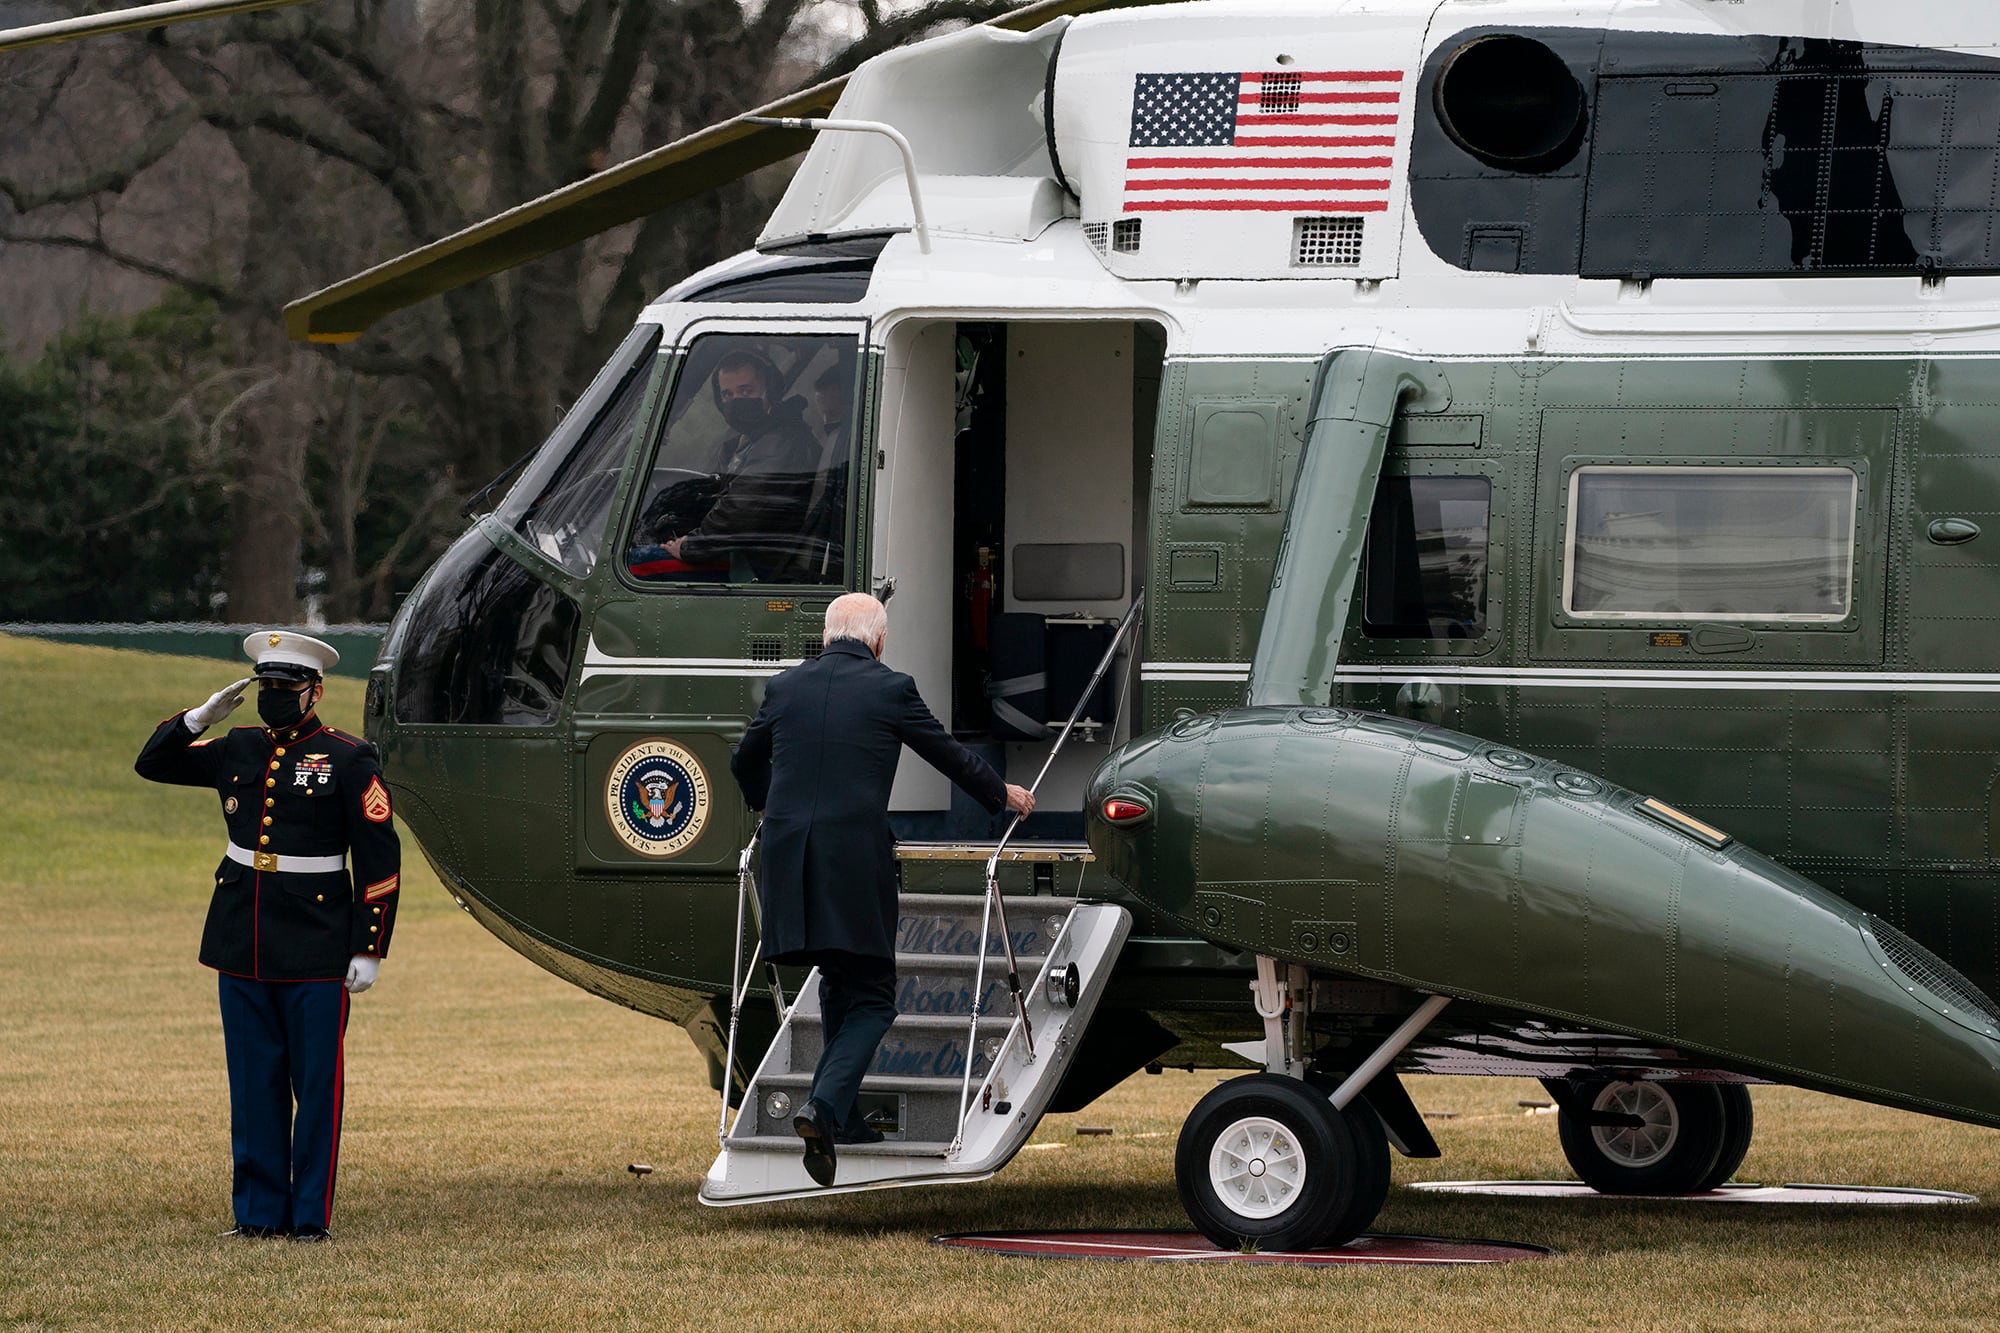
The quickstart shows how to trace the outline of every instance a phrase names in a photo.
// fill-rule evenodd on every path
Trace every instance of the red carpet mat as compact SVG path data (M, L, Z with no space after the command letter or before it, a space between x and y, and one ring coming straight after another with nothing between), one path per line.
M1441 1265L1498 1263L1545 1257L1551 1250L1519 1243L1395 1235L1364 1235L1342 1247L1294 1253L1274 1252L1249 1253L1220 1249L1197 1233L1165 1231L1055 1231L1047 1232L991 1232L939 1235L932 1243L1015 1256L1053 1258L1220 1263L1272 1263L1332 1266L1366 1264Z
M1408 1188L1429 1192L1522 1198L1593 1199L1639 1200L1646 1202L1689 1202L1873 1205L1977 1204L1978 1197L1957 1192L1909 1188L1796 1183L1781 1185L1729 1184L1704 1194L1664 1196L1604 1195L1577 1181L1437 1181L1411 1183Z

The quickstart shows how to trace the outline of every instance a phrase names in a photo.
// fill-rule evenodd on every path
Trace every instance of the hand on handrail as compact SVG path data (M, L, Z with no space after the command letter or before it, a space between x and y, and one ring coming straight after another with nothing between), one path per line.
M1035 796L1029 789L1013 784L1006 784L1006 804L1008 809L1023 817L1030 815L1035 807Z

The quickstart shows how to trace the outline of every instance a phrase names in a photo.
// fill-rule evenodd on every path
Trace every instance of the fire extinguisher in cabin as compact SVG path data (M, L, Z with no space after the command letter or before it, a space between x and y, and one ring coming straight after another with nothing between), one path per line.
M968 590L970 635L973 648L982 653L989 649L988 633L989 617L995 589L994 577L991 565L992 556L991 547L980 546L977 552L977 564L970 576Z

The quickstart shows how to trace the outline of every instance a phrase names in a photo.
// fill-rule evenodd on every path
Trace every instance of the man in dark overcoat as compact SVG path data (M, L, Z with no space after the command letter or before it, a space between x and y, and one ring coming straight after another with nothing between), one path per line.
M339 1152L349 997L373 985L395 922L401 856L388 792L372 745L322 723L315 711L338 651L320 640L283 630L255 632L244 643L254 663L260 725L204 735L239 705L249 677L160 722L134 765L140 776L156 782L210 788L217 796L228 832L201 941L200 961L216 971L230 1093L234 1226L231 1237L329 1241Z
M870 1141L856 1105L863 1074L895 1017L894 936L899 913L893 836L887 816L891 788L905 744L993 813L1007 807L1025 816L1035 803L1027 789L1005 783L989 764L952 738L926 706L912 678L880 664L887 629L886 610L874 597L857 593L838 597L827 610L821 655L770 679L763 702L732 759L731 769L750 807L763 813L760 888L764 954L774 962L819 966L825 1040L809 1099L795 1118L808 1171L821 1186L833 1183L836 1141Z

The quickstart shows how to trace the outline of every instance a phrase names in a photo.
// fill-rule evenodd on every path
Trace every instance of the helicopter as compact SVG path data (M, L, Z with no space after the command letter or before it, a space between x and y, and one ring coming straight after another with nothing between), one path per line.
M2000 1127L2000 675L1982 527L2000 508L1992 425L2000 387L2000 32L1971 0L1206 0L1118 10L1058 0L876 57L848 76L670 144L293 303L294 337L345 342L387 314L804 151L757 245L665 291L515 481L413 588L385 636L364 709L405 822L460 905L509 946L583 989L685 1027L721 1092L711 1205L812 1195L788 1127L820 1041L815 988L758 962L753 816L721 776L769 677L819 650L821 612L844 591L895 598L888 659L959 735L1039 792L1036 814L1005 829L906 765L891 800L902 884L899 1015L863 1090L882 1143L843 1149L837 1191L990 1177L1050 1110L1076 1110L1141 1068L1236 1070L1194 1106L1175 1146L1177 1188L1195 1226L1218 1244L1307 1249L1358 1236L1386 1198L1390 1153L1439 1153L1400 1076L1417 1072L1537 1077L1555 1099L1564 1154L1586 1184L1611 1193L1699 1193L1729 1178L1753 1139L1750 1084L1774 1082ZM724 402L755 384L792 461L743 480Z

